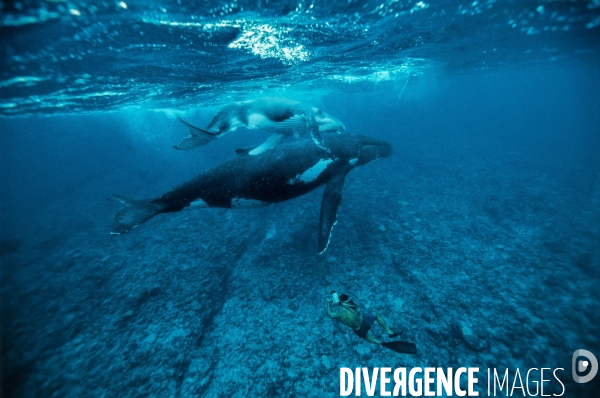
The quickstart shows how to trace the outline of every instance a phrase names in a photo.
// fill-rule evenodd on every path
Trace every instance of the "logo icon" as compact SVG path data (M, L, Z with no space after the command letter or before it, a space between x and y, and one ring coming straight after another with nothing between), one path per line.
M589 351L582 349L578 349L573 353L572 358L572 375L575 382L580 383L586 383L590 381L594 378L598 371L598 362L595 356ZM587 371L589 369L590 369L586 376L580 376L577 374L581 374ZM584 357L587 359L582 359L578 360L579 357Z

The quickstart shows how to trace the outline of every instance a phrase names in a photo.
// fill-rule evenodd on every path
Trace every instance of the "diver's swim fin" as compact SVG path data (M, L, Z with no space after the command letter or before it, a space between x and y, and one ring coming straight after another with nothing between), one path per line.
M417 349L415 344L410 342L400 341L393 341L389 342L381 342L381 345L396 352L404 354L417 354Z

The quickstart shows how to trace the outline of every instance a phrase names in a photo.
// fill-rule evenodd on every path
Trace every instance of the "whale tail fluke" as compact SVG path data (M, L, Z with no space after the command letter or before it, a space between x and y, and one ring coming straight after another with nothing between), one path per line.
M139 201L128 198L124 196L118 195L113 195L112 198L113 199L117 200L122 203L128 206L132 206L136 204L142 203L142 201Z
M192 149L199 146L203 146L214 139L218 137L218 135L190 124L178 117L179 121L187 127L190 134L189 136L184 138L178 145L174 146L175 149L182 150L187 150Z
M138 225L148 220L163 210L165 206L159 203L148 201L138 201L126 198L127 197L116 195L112 197L127 205L115 214L110 234L122 234L129 231Z

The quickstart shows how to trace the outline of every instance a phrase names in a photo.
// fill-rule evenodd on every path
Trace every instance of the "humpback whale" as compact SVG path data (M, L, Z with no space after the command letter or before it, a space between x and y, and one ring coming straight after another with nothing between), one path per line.
M113 197L127 205L115 214L110 234L121 234L128 231L158 214L179 211L189 207L218 207L225 208L246 207L275 203L298 197L326 183L321 203L318 242L318 253L323 253L328 246L333 226L336 222L337 210L342 198L342 189L346 175L354 169L376 159L391 156L392 148L389 143L372 139L361 135L344 134L325 137L324 141L329 151L318 147L308 140L298 140L285 143L257 156L237 155L154 199L137 201L120 196Z
M249 155L257 155L276 146L286 137L292 135L299 137L308 131L316 145L325 149L320 132L342 132L346 127L338 120L319 109L293 100L281 98L263 98L263 99L240 102L236 102L222 107L214 116L208 126L204 130L178 118L188 128L190 135L173 148L184 150L190 149L207 144L208 142L240 127L244 127L248 129L262 129L273 133L264 143L250 151Z

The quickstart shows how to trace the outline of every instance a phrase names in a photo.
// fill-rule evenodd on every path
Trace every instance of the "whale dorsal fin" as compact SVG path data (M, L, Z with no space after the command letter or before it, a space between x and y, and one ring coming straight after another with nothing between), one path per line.
M322 200L320 212L319 228L318 249L320 255L327 249L331 235L332 229L336 222L337 210L342 198L342 191L346 173L340 172L329 181L325 189Z

